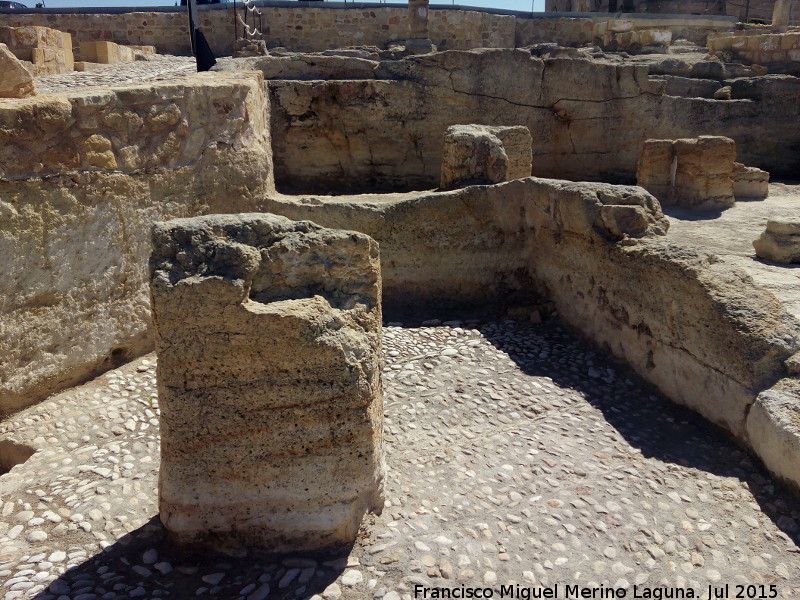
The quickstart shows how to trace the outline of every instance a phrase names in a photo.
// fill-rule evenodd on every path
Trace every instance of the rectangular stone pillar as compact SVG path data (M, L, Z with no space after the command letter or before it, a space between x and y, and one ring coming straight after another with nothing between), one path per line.
M410 24L410 39L429 39L429 27L428 23L429 11L429 0L410 0L408 5Z
M703 210L729 208L735 202L733 182L736 148L734 140L720 136L698 136L700 137L674 140L646 140L637 167L637 183L651 193L664 205L674 205Z
M791 0L776 0L773 11L771 30L779 33L787 31L790 23L791 13Z
M157 373L161 420L160 516L174 543L242 555L249 546L276 553L317 551L352 545L365 512L382 510L383 492L380 266L377 242L361 233L324 229L310 222L294 222L276 215L244 214L180 219L155 225L151 263L151 292L158 353Z

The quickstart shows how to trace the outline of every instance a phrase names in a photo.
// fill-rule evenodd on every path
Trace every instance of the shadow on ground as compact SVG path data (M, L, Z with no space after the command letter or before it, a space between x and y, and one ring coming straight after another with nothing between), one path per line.
M182 553L170 547L158 515L154 515L149 522L119 539L100 553L67 571L47 589L35 596L35 600L55 600L59 598L83 598L87 600L140 598L144 599L163 598L183 600L193 598L238 599L303 600L319 594L340 577L345 569L349 552L342 556L287 556L277 560L273 557L254 555L243 558L218 557L202 558Z
M587 355L593 366L591 372L580 372L569 365L554 365L546 358L533 358L501 333L486 329L483 334L497 349L505 352L527 375L551 378L557 385L578 391L590 404L602 412L606 420L634 447L640 450L644 456L725 477L735 478L747 485L761 509L796 546L800 546L798 523L800 519L800 498L786 486L776 480L755 457L738 445L732 436L695 413L670 401L638 376L626 365L620 363L574 335L565 336L575 348L569 354ZM564 343L565 331L562 325L554 321L541 325L519 324L517 331L528 329L531 336L539 336L560 345ZM620 386L617 382L627 380L636 383L632 386ZM608 378L608 369L616 373L614 382ZM649 390L647 395L642 395L642 390Z

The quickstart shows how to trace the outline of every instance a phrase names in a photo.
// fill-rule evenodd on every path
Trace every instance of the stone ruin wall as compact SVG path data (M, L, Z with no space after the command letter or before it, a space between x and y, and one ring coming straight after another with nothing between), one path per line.
M786 116L787 106L798 111L800 91L783 79L760 78L762 100L715 101L657 96L642 67L595 65L583 60L538 60L521 50L488 50L465 53L451 52L378 67L389 78L399 68L408 80L273 81L266 94L260 75L232 74L197 75L184 82L5 101L0 114L0 130L6 151L0 185L3 248L27 259L4 264L5 297L14 299L4 311L2 402L6 410L22 406L152 347L144 270L149 222L160 219L201 214L262 210L274 193L271 145L276 155L279 184L301 180L307 192L336 185L341 191L406 186L428 189L438 185L443 133L449 125L479 121L495 125L524 124L533 132L534 174L576 178L632 178L644 138L705 133L708 123L726 122L727 133L738 140L746 163L758 164L758 155L778 166L797 157L781 150L796 143L800 134ZM422 300L455 307L493 303L503 295L537 287L521 248L531 240L512 233L516 217L494 207L485 210L493 222L442 225L451 197L439 193L423 207L410 204L391 205L392 220L412 219L425 239L440 240L436 265L423 269L416 238L401 228L375 238L390 245L383 264L387 308L398 311ZM632 114L653 115L653 129L641 130L628 118ZM371 234L384 217L375 210L363 230ZM348 214L345 209L328 202L325 214ZM331 227L357 228L345 217ZM606 147L610 131L620 149ZM576 86L595 77L604 84ZM63 256L81 256L64 265Z
M269 82L272 107L272 130L278 189L295 192L355 191L432 188L438 185L444 133L451 124L526 125L533 135L533 175L578 180L633 182L638 158L645 139L687 137L710 133L732 137L740 149L742 162L768 170L778 176L790 176L800 170L800 156L781 150L796 145L800 139L800 83L794 78L770 77L734 82L734 101L719 101L663 95L662 83L648 78L646 66L600 65L587 60L539 59L522 50L486 50L467 53L446 53L394 63L353 62L321 77L333 81L297 81L284 74Z
M664 15L655 19L650 15L646 18L639 18L635 15L626 15L622 18L608 14L599 13L595 16L583 14L572 17L564 15L550 15L546 18L516 19L516 47L523 47L530 44L551 42L556 39L561 45L576 46L594 43L597 36L596 29L599 24L605 22L609 23L620 22L630 23L633 30L655 29L660 30L669 29L673 35L673 39L686 39L697 44L704 45L708 36L713 33L732 30L734 24L732 20L686 16Z
M311 8L298 6L290 8L278 7L263 7L265 37L271 45L282 45L291 50L311 52L356 45L372 45L384 47L387 41L408 38L410 25L406 7L358 9ZM558 39L565 45L587 44L593 41L593 26L598 19L609 20L607 15L596 18L527 18L483 12L435 9L430 11L429 29L431 40L443 49L465 50L481 47L512 48ZM70 33L76 53L82 41L109 41L124 45L143 46L154 45L160 53L186 55L190 53L186 15L182 12L139 12L100 14L81 14L44 11L30 14L0 13L0 26L17 27L35 25L48 27ZM200 10L201 27L213 51L218 55L231 55L234 35L232 8ZM685 37L703 45L709 33L732 29L729 21L671 18L642 20L641 27L671 28L674 38Z
M5 100L0 107L0 164L0 254L18 259L0 264L3 307L0 347L4 359L0 365L0 411L14 410L153 348L145 267L150 250L149 229L154 220L208 213L240 212L253 209L273 188L266 101L261 74L196 75L176 83L41 96L19 101Z
M769 24L772 18L775 0L617 0L615 10L610 10L609 0L545 0L545 10L556 12L594 12L613 13L683 14L706 15L723 15L733 16L744 22L746 14L750 21L757 21ZM792 25L800 25L800 0L792 0Z
M263 7L265 36L270 44L284 46L295 51L317 51L355 45L372 45L384 47L388 40L407 38L410 25L407 9L403 7L361 9L335 9L299 7L290 8L276 7ZM190 53L186 15L182 12L132 12L128 13L98 14L43 13L31 14L0 14L0 24L9 26L42 25L71 33L76 49L80 42L105 40L124 45L155 45L160 53L185 55ZM431 11L430 37L448 49L469 49L482 46L497 47L514 47L515 17L468 11ZM200 25L213 51L218 55L231 55L234 33L232 9L200 10Z
M767 33L756 30L751 30L713 34L708 37L707 45L710 53L729 53L731 59L742 61L748 64L768 65L777 63L800 62L800 32L774 33Z

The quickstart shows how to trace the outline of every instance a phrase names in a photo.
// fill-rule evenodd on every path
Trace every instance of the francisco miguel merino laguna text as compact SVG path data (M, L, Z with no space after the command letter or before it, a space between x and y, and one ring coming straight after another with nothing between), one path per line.
M519 585L502 585L498 588L461 586L457 587L427 587L418 584L414 585L414 598L430 599L481 600L497 598L506 598L514 600L560 599L567 600L589 599L598 600L629 598L633 600L660 600L695 599L701 597L693 588L663 587L647 587L633 586L633 590L603 586L585 587L578 585L565 585L555 584L551 586L533 588Z

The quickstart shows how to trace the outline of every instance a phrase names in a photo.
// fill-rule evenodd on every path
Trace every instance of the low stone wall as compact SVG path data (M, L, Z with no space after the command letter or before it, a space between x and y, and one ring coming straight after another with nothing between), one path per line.
M265 40L272 45L279 45L295 51L316 51L347 46L370 45L385 47L388 41L409 38L410 23L406 6L373 6L366 8L338 8L318 6L287 5L262 6ZM442 48L463 50L481 47L519 47L542 42L557 42L563 45L580 45L592 43L594 23L597 19L608 20L608 15L553 18L549 15L522 16L481 11L455 10L437 7L430 11L429 32L431 40ZM80 42L109 41L122 45L154 45L160 53L190 54L187 18L183 11L84 13L45 10L37 13L0 13L0 26L21 26L40 25L71 33L76 52ZM671 29L675 38L684 37L703 44L709 32L729 30L734 26L730 21L667 16L662 19L640 18L628 15L638 29ZM235 34L232 6L218 6L200 9L200 24L213 51L219 55L231 55Z
M731 59L740 60L747 63L765 65L788 62L800 62L800 31L776 34L770 33L761 33L757 30L742 31L721 33L709 36L707 44L710 53L729 53Z
M408 38L410 24L406 6L360 9L356 8L342 9L308 7L267 7L262 8L264 38L272 45L283 46L295 51L317 51L348 46L371 45L384 48L389 41ZM136 12L101 14L45 13L28 14L0 13L0 24L13 26L42 25L71 33L76 52L80 42L108 41L123 45L154 45L160 53L185 55L190 53L187 17L183 12ZM448 49L469 49L477 47L514 47L516 17L482 12L447 10L431 11L429 30L432 41ZM219 55L231 55L235 33L232 8L200 10L200 25L213 51Z
M0 412L19 408L152 348L146 265L152 221L207 213L252 210L273 185L265 100L260 74L199 75L169 84L35 97L27 100L4 101L0 107L0 254L15 259L0 261L0 295L5 298L0 315Z
M634 14L627 14L622 17L616 18L609 14L597 13L571 16L565 15L546 18L516 19L516 30L515 43L517 48L536 43L556 42L566 46L579 46L594 43L598 36L598 27L604 24L607 29L624 27L626 31L669 30L672 34L673 39L686 39L704 46L709 35L719 32L732 30L734 23L729 20L706 18L707 19L689 18L672 15L638 17Z

